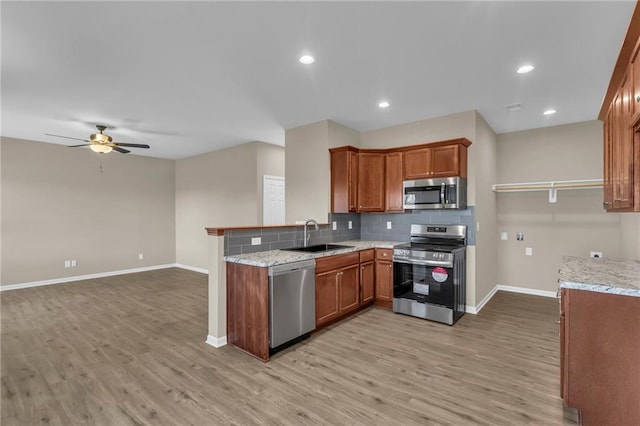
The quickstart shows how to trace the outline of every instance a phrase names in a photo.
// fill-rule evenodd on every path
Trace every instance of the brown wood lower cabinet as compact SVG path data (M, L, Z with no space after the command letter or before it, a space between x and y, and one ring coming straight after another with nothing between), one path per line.
M635 297L581 290L563 289L562 293L560 322L561 364L561 395L566 405L580 411L583 426L604 426L608 425L625 426L640 425L640 297Z
M269 360L269 305L267 268L227 262L226 266L227 272L227 342L265 361Z
M360 250L360 301L362 305L366 304L373 301L375 296L375 266L374 262L375 256L375 249Z
M340 317L360 307L360 287L359 270L360 256L357 252L316 259L316 328Z
M392 260L393 250L389 249L375 249L375 304L382 307L391 308L393 303L393 264Z

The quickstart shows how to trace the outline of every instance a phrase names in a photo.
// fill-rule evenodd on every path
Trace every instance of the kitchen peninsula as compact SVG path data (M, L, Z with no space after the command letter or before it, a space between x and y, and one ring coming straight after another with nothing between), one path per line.
M582 424L586 426L610 424L623 425L640 425L640 355L640 261L622 261L598 258L590 259L565 256L559 274L559 280L561 297L560 318L561 364L561 395L566 405L579 411Z
M339 242L340 246L315 253L285 250L271 250L262 252L225 256L227 264L227 335L228 343L264 361L268 361L276 345L270 340L274 335L272 315L277 311L274 305L282 299L272 294L277 284L271 284L272 269L279 266L298 265L306 261L312 261L311 278L312 299L309 305L303 303L304 290L285 290L287 295L292 291L296 293L294 299L303 304L299 306L288 305L296 317L305 317L310 313L312 325L304 331L316 331L375 304L390 309L392 300L392 249L396 242L351 240ZM295 339L289 343L293 344L300 340ZM290 285L285 278L284 286ZM300 288L307 286L303 281ZM300 334L301 339L309 336Z

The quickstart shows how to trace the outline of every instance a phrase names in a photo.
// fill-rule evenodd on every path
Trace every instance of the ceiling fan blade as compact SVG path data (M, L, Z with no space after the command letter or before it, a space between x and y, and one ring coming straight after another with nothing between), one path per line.
M57 137L69 139L82 141L85 142L90 142L90 141L83 139L76 138L64 136L59 135L49 134L48 133L44 135Z
M120 146L131 147L138 148L142 148L149 149L150 147L149 145L145 144L137 144L125 143L113 142L113 145Z
M131 151L121 148L120 148L117 146L112 146L113 150L114 150L121 153L126 154L126 153L130 153Z
M82 144L78 145L68 146L66 147L82 147L91 145L90 143L88 144Z

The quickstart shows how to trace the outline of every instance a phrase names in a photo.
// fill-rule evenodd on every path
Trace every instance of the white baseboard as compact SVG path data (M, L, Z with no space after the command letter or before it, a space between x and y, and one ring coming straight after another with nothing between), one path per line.
M208 334L207 338L206 343L216 348L219 348L226 345L227 343L227 338L228 337L224 336L218 338Z
M0 291L4 291L35 287L48 285L59 284L77 281L100 278L119 275L142 272L175 267L180 267L174 263L172 264L167 264L150 266L130 269L114 271L99 273L68 277L46 280L14 284L0 286Z
M498 290L498 286L496 286L474 307L470 306L466 306L465 312L473 314L478 314L480 311L489 301L496 293Z
M471 306L465 306L465 313L476 314L480 312L480 311L489 301L495 295L497 291L503 291L524 294L553 298L557 298L557 293L553 291L547 291L543 290L519 287L511 286L500 285L496 285L475 307Z
M209 274L209 272L207 269L201 268L196 267L182 264L178 263L177 262L174 266L178 268L184 269L188 270L205 274Z
M528 288L500 285L496 285L497 290L510 292L526 294L540 296L544 297L557 298L557 291L548 291Z

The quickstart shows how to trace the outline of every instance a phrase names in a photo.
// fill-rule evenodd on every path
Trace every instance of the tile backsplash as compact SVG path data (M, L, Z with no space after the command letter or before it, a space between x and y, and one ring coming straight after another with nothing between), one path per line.
M232 255L257 252L303 246L304 242L304 227L300 225L280 228L260 228L226 231L224 237L224 255ZM317 231L313 225L308 226L309 240L309 245L360 239L360 214L329 214L329 225L321 225ZM252 244L252 238L260 238L261 242L257 245ZM332 221L336 222L337 230L332 230ZM352 229L348 228L348 221L352 221Z
M320 244L352 240L378 240L404 242L408 242L410 238L410 225L415 223L420 224L461 224L467 226L467 244L475 246L475 220L474 207L472 206L464 210L451 210L421 211L406 213L384 214L369 213L365 214L328 214L328 225L321 225L320 229L316 231L314 226L309 226L309 245ZM224 256L303 246L303 225L294 226L278 228L260 228L226 231L224 237ZM260 238L260 244L252 245L252 238ZM335 220L337 229L333 231L332 224ZM387 229L387 222L391 222L391 229ZM352 222L349 230L349 222Z
M360 219L361 223L361 231L360 238L363 240L380 240L406 242L410 241L410 224L459 224L467 226L467 245L475 245L475 216L474 207L471 206L464 210L424 210L406 213L366 214L362 214ZM387 229L387 222L391 222L391 229Z

